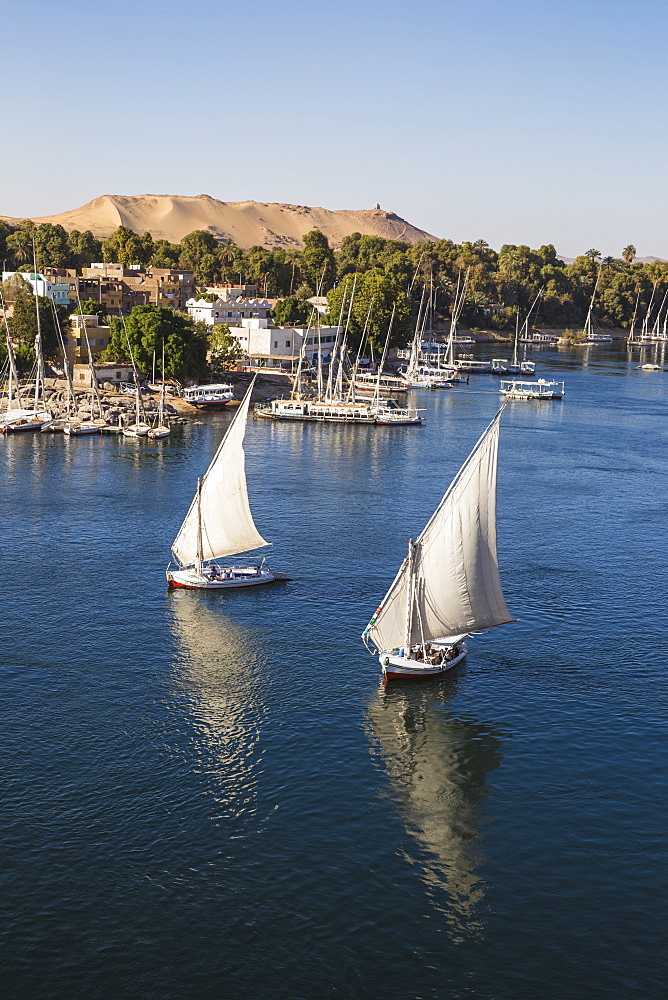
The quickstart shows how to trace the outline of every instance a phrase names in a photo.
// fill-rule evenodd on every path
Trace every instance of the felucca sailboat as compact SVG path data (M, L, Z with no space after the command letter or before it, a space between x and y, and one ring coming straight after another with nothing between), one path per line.
M168 586L201 589L221 589L253 586L286 579L285 574L271 571L263 558L259 563L240 565L219 565L218 560L268 545L255 526L248 501L243 444L253 384L253 379L203 479L198 481L197 491L189 510L172 546L172 553L180 569L167 569Z
M448 489L437 509L415 543L409 540L407 554L394 581L362 635L365 645L372 644L379 655L385 680L427 677L444 673L462 660L467 652L466 637L469 633L513 621L506 606L499 575L496 542L496 488L499 424L502 407L478 442Z

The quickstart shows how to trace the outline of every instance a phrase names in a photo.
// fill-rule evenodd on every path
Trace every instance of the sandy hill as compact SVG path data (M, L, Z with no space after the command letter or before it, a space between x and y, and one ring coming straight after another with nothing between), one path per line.
M380 210L343 210L333 211L322 208L269 203L246 202L228 203L203 195L193 197L158 195L124 196L104 194L81 207L58 215L34 218L36 224L49 223L62 225L67 230L90 230L98 238L107 237L121 224L139 233L150 232L154 238L178 242L192 230L207 230L220 239L230 238L243 249L257 244L269 247L301 247L303 235L316 228L320 229L328 238L332 246L337 247L344 237L355 232L414 243L435 239L427 233L411 225L393 213ZM0 217L15 226L22 220L6 217Z

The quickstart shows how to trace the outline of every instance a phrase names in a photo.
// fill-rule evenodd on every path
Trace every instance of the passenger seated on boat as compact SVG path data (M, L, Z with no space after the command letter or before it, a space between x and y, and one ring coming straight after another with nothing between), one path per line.
M219 572L218 567L214 565L210 569L209 577L211 581L216 580L221 578Z

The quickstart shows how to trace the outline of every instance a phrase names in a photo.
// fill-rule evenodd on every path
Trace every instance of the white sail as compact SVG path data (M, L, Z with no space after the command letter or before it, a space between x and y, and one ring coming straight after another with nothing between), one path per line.
M253 383L251 384L202 481L199 493L194 499L172 547L172 552L181 566L193 565L199 560L205 561L243 552L268 544L258 532L252 518L247 493L243 444ZM198 540L201 521L201 552L198 552Z
M415 544L412 559L412 572L407 558L364 634L380 651L401 647L406 643L408 623L410 618L410 643L417 643L443 637L459 635L512 621L504 599L499 575L496 540L496 484L500 411L476 446L446 493L436 511ZM409 587L413 592L409 610Z

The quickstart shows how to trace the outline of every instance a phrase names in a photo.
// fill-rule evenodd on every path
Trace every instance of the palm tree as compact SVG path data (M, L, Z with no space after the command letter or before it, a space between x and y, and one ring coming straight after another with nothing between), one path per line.
M590 249L583 255L595 263L602 256L600 251L596 249Z
M636 255L636 248L632 245L627 245L622 251L621 255L623 259L626 263L630 265L633 261Z

